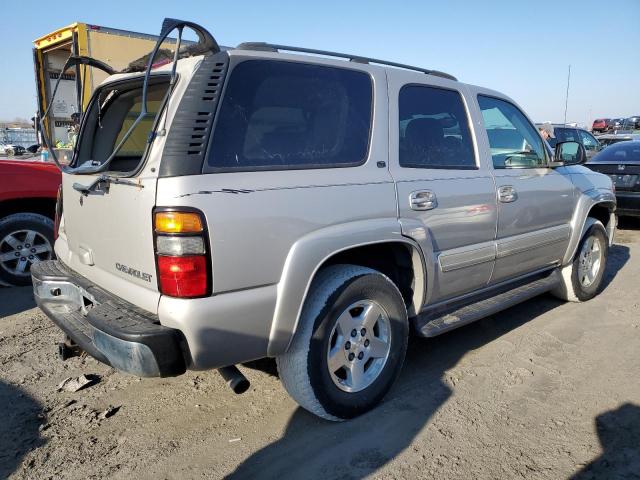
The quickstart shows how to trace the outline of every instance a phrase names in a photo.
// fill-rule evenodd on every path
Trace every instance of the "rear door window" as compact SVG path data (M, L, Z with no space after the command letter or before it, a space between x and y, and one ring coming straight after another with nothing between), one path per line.
M401 167L416 168L470 169L476 168L476 164L467 115L459 92L440 88L417 85L407 85L402 88L399 95L399 162Z
M208 171L261 170L341 167L361 165L367 159L372 113L372 81L368 74L354 70L290 62L262 60L247 60L235 67L230 76L219 113L208 154Z

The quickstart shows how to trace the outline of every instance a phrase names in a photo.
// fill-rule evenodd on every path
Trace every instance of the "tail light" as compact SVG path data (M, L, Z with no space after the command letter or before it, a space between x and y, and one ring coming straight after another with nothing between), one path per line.
M57 194L55 209L54 224L54 242L58 238L63 206L62 203L62 185L60 185L58 189Z
M190 298L201 297L209 295L211 290L211 266L210 257L207 250L207 233L202 212L191 210L157 210L154 214L155 248L158 276L158 284L160 292L165 295L181 298Z

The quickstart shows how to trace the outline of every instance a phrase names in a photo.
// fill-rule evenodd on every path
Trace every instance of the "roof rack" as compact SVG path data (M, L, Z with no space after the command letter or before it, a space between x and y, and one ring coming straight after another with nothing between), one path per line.
M281 51L299 52L327 56L343 58L347 59L352 62L371 64L378 64L416 71L423 73L457 81L457 78L447 73L435 70L431 70L404 64L355 55L307 48L266 43L267 42L246 42L238 45L235 49L246 50L252 50L276 52Z

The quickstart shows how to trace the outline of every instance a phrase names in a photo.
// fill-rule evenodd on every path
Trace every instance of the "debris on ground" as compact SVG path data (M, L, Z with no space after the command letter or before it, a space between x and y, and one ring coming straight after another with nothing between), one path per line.
M100 378L98 375L91 375L93 374L86 375L84 374L77 377L69 377L62 381L57 387L58 392L64 391L71 392L76 392L83 389L93 385L99 382Z
M112 416L116 413L118 412L121 407L119 404L119 406L115 406L109 405L106 410L102 411L98 416L99 419L103 420L108 418Z
M121 374L89 357L61 362L53 359L61 332L34 304L32 287L0 289L0 437L0 479L27 480L44 478L138 478L333 479L526 478L553 480L560 478L636 478L640 468L640 382L634 380L640 370L640 221L631 229L619 229L609 255L605 289L595 299L582 303L562 303L546 294L496 315L432 339L411 338L402 374L381 407L348 422L335 423L316 419L292 401L269 366L254 363L245 370L255 388L241 396L234 395L216 372L190 371L177 378L140 378ZM99 375L99 383L74 393L56 392L58 382L90 373Z

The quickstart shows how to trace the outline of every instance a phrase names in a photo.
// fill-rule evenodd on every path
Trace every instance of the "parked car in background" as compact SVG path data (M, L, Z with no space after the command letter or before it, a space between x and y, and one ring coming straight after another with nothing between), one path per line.
M616 212L618 216L640 216L640 141L630 141L609 146L584 165L595 171L609 175L612 179L616 188L617 207Z
M608 131L614 131L622 129L625 123L626 118L614 118L616 119L612 119L608 127Z
M617 133L613 133L601 135L598 136L597 139L603 147L605 147L622 142L631 141L640 141L640 133L618 132Z
M4 144L0 143L0 155L5 155L8 157L19 156L25 154L26 150L23 146L14 144Z
M608 128L608 125L610 121L610 119L595 119L592 125L592 131L595 132L606 132Z
M548 138L547 141L554 150L558 143L566 142L570 141L579 143L583 145L588 159L592 158L594 156L603 148L598 139L585 129L576 127L569 126L562 124L553 124L554 134L555 138Z
M51 259L53 255L55 206L57 194L61 181L61 174L54 164L27 160L0 160L0 282L13 285L27 285L31 282L30 272L31 266L39 261Z
M640 115L636 115L634 116L628 117L624 122L622 127L620 127L626 130L632 130L630 131L640 130Z

